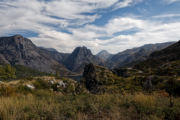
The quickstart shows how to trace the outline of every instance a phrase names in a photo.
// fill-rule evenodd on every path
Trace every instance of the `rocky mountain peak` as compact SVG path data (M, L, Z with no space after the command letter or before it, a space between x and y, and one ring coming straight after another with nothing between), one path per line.
M16 40L24 40L24 37L22 35L18 34L11 37L14 38Z
M75 71L79 72L80 73L84 72L83 71L84 66L89 63L99 64L102 63L102 60L92 54L91 50L83 46L84 47L79 47L75 48L75 49L69 57L65 60L65 64L68 69L74 72Z
M18 35L13 35L15 36L7 37L0 37L0 48L1 50L5 49L3 50L12 49L10 50L15 49L17 51L25 50L34 49L37 47L31 42L32 41L28 39L23 37L24 36Z
M23 46L26 42L30 42L31 41L25 38L21 35L13 35L15 36L11 36L9 40L10 41L15 43L16 44L23 44Z
M91 50L84 46L83 47L79 47L75 48L75 50L71 53L76 56L80 55L81 56L85 56L92 55Z

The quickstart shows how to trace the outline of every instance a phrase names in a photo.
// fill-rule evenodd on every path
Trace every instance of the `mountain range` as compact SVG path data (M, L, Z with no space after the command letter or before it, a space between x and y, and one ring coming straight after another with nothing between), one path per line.
M175 43L176 42L168 42L164 43L150 44L147 44L143 46L131 49L128 49L124 51L118 53L108 58L106 62L107 67L111 68L115 68L128 66L132 66L134 64L138 63L138 62L146 60L150 54L154 52L154 51L158 51L163 49Z
M140 47L126 50L117 54L111 54L104 50L97 54L98 55L93 55L90 49L89 49L84 46L75 48L73 52L71 53L61 53L56 50L52 48L49 48L39 47L32 43L32 41L20 35L13 35L15 36L5 37L0 37L0 63L2 64L21 65L36 69L43 72L54 73L58 72L62 75L82 74L84 69L85 65L91 63L102 66L105 66L109 68L120 67L131 64L131 63L146 60L151 53L158 50L165 48L174 43L174 42L163 43L155 44L150 44Z

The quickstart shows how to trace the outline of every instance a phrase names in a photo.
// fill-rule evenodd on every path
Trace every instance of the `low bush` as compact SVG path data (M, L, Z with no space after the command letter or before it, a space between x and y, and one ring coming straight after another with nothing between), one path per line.
M48 82L39 78L35 81L34 81L33 85L34 85L36 89L50 89L51 86L50 86Z

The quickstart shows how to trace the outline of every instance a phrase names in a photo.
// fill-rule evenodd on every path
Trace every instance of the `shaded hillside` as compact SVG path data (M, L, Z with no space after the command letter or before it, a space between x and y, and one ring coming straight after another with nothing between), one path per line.
M179 73L180 67L180 42L178 42L162 50L154 52L150 55L148 59L144 61L139 63L140 64L135 65L135 69L136 68L149 72L156 72L156 74L165 75L180 75L180 71Z
M130 49L124 51L117 54L113 56L107 61L106 65L110 68L119 67L123 67L128 65L134 62L138 62L141 61L146 60L151 53L155 51L160 50L169 46L170 45L171 45L175 42L168 42L166 43L150 44L145 45L141 47Z
M63 65L59 63L55 60L48 54L43 50L42 50L32 43L31 40L27 39L20 35L14 35L16 36L6 37L1 37L0 40L0 63L3 64L20 65L26 66L31 68L36 69L42 72L54 73L57 71L58 71L64 74L68 74L69 72Z
M157 51L155 52L150 55L150 58L161 60L163 62L172 61L176 60L180 60L180 41L178 41L178 42L160 51Z

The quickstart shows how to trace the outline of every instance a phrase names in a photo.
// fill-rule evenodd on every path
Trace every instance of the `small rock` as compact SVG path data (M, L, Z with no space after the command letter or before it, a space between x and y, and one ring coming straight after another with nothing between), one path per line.
M48 82L52 85L56 83L52 80L51 80Z
M28 84L25 86L31 89L35 89L36 88L32 85Z
M63 81L59 81L58 84L63 87L64 87L65 89L66 85Z
M5 82L1 81L0 80L0 84L3 84Z

